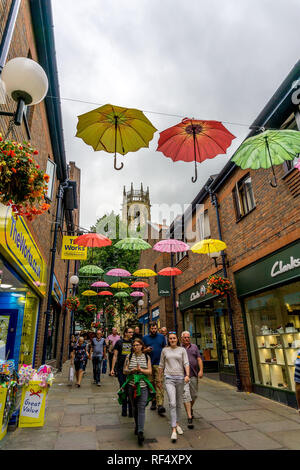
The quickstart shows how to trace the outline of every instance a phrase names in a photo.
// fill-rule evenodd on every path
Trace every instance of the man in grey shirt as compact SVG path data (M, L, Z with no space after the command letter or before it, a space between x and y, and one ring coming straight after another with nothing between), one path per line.
M106 346L105 341L103 337L103 333L101 329L98 329L96 333L96 337L92 338L91 349L93 367L93 371L94 383L98 386L102 385L100 383L101 368L103 359L106 359Z

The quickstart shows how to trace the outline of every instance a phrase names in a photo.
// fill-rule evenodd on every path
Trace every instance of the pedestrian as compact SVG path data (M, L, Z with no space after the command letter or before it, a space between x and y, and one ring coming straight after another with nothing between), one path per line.
M191 343L190 333L188 331L184 331L181 335L181 339L182 345L185 349L187 353L189 362L190 370L190 381L184 385L184 389L183 400L188 419L188 428L193 430L193 417L194 419L193 411L193 407L195 402L197 398L198 390L198 379L203 377L203 362L200 355L200 352L196 344Z
M161 356L159 367L160 377L164 372L165 382L165 386L167 393L169 402L171 422L172 431L171 438L172 443L177 441L177 434L183 434L183 430L179 424L181 405L183 398L184 383L189 383L189 374L190 374L188 357L185 348L179 346L178 338L176 332L168 332L168 345L163 350Z
M100 381L101 371L102 365L102 361L106 359L106 346L105 341L103 337L103 331L99 328L96 333L96 337L93 338L91 342L91 352L90 356L92 359L94 384L100 387L101 386Z
M140 328L141 327L137 326L134 328L134 332L132 340L136 339L137 338L141 339L142 341L143 336L140 332Z
M156 405L158 412L160 415L166 412L164 406L164 391L162 381L160 378L158 367L159 368L160 359L162 351L165 346L165 339L163 335L158 332L158 324L154 321L150 323L150 333L142 338L145 345L145 350L143 351L150 355L152 368L152 375L150 379L155 389L156 393L156 399L152 401L151 410L156 410Z
M108 357L109 361L110 371L109 375L112 376L112 369L113 351L116 342L120 340L120 336L118 335L117 328L113 327L112 329L112 333L106 338L106 344L108 352Z
M78 388L80 387L82 379L83 374L85 370L86 366L87 359L89 358L89 354L87 349L87 345L84 341L84 340L83 336L79 337L78 343L74 346L71 355L71 365L75 365L75 370L77 382L76 384Z
M72 333L71 337L69 349L69 352L70 356L73 349L77 342L77 339L75 335L73 334Z
M165 341L167 345L167 333L168 335L167 328L165 327L161 327L161 334L165 337Z
M131 352L132 347L132 343L133 329L129 327L125 327L123 335L123 338L117 341L114 347L114 353L112 363L112 367L111 374L113 377L116 373L121 388L126 381L126 377L123 372L124 364L126 358ZM126 396L122 403L122 416L127 416L127 406L128 408L128 413L129 417L133 417L132 408L131 403L128 396L128 389L126 386L125 392Z
M297 353L297 355L295 363L295 372L294 376L295 386L296 396L298 408L298 412L300 415L300 348Z
M148 354L143 353L144 345L143 341L139 338L135 338L132 343L132 351L129 356L126 357L123 370L124 374L128 376L128 391L129 397L132 407L133 414L135 422L135 433L138 437L138 441L139 445L142 445L144 438L145 410L148 400L149 393L148 386L154 395L155 391L148 377L152 374L151 360Z

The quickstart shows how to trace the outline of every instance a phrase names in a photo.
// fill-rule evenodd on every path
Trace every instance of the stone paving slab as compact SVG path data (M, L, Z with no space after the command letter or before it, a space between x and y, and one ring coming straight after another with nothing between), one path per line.
M206 409L208 410L203 409L198 412L202 418L209 422L220 420L227 420L232 418L233 417L229 414L218 408L214 408L212 409Z
M212 428L203 430L197 431L193 433L189 436L189 441L194 449L203 449L208 450L221 449L231 447L235 445L234 441L230 439L230 437L217 429L213 427Z
M237 419L233 419L229 420L223 420L215 421L211 422L211 424L221 431L226 433L236 431L251 429L251 427L247 424Z
M249 429L251 430L247 430L235 432L230 432L226 434L228 437L247 450L269 450L278 449L283 446L278 441L271 438L259 431L254 429Z
M81 415L81 425L87 425L91 424L98 425L120 425L119 417L118 414L114 413L105 414L103 413L95 413L93 414L87 414Z
M279 432L272 432L268 433L268 436L273 439L279 442L281 445L290 450L300 450L300 446L299 431L281 431Z
M73 432L67 432L59 433L54 448L56 450L97 450L97 446L96 433L88 431L81 431L77 432L73 430Z
M295 422L291 420L284 420L280 421L275 421L258 423L254 423L253 426L254 427L259 430L265 433L267 433L279 431L289 431L294 430L294 431L299 433L300 429L300 424Z
M258 422L276 421L280 421L283 419L280 416L267 410L262 409L260 410L235 411L231 412L231 415L249 424L260 423Z

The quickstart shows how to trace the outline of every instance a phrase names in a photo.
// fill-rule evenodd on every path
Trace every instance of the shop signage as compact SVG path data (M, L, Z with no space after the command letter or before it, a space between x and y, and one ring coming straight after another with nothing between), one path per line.
M152 310L152 320L156 320L158 319L160 314L159 307L158 307Z
M61 255L61 259L70 260L86 260L87 258L87 247L79 246L73 243L77 236L63 236L62 248Z
M238 297L248 295L259 290L270 287L277 284L298 278L300 275L300 260L299 256L300 250L300 242L298 242L288 246L270 255L235 273L235 281Z
M63 294L62 289L61 289L57 279L55 275L53 277L52 294L56 299L59 304L62 305L63 301Z
M170 278L166 276L157 276L158 280L158 295L162 297L166 297L171 295L171 289L170 282Z
M28 281L44 295L46 290L46 265L42 256L23 218L21 217L15 218L10 208L0 205L0 249L3 255L18 266Z
M207 293L207 285L206 281L201 283L200 283L185 291L179 295L179 308L182 310L191 307L209 299L216 296L213 294Z
M144 324L147 323L148 323L149 319L149 315L148 313L138 318L138 320L139 322Z

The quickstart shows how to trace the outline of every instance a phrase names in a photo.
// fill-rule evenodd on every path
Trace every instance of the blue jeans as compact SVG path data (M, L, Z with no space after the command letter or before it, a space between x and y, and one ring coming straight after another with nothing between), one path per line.
M94 357L92 358L93 368L93 377L97 384L100 383L101 367L103 358L100 356L98 357Z
M136 426L138 432L144 432L145 414L145 408L147 404L148 394L148 387L141 387L141 395L136 398L134 398L134 396L135 388L130 385L129 384L128 393L129 391L129 396L133 411L133 414Z
M126 394L126 398L124 400L122 404L122 413L127 413L127 405L129 414L132 414L132 407L131 403L129 399L128 392L128 387L126 386L125 390ZM123 372L122 370L118 370L118 379L120 387L124 384L127 379L127 376L123 374Z

